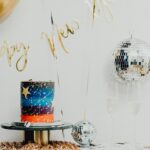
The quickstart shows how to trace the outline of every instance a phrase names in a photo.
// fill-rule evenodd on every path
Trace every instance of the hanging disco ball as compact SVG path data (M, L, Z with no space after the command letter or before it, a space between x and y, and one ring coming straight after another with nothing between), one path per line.
M123 41L116 49L113 55L114 57L115 70L118 77L123 80L125 81L129 81L138 80L143 77L144 77L149 74L150 70L150 47L148 44L141 40L133 38L130 38L130 39Z
M75 141L83 147L87 147L90 146L94 139L95 139L96 135L96 130L94 126L94 125L87 121L81 121L77 123L73 126L72 133L72 135Z

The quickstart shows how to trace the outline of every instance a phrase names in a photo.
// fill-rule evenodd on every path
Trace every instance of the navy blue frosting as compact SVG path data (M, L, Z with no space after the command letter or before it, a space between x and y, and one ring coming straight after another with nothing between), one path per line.
M28 81L30 82L21 82L21 102L22 114L38 114L36 113L43 114L49 114L53 112L52 105L54 97L54 82L32 82ZM26 96L23 92L24 89L28 89L28 93Z

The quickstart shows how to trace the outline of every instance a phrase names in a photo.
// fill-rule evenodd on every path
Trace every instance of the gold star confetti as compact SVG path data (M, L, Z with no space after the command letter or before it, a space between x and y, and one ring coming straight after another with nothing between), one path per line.
M23 90L22 93L25 97L27 100L27 96L31 93L29 91L29 87L25 88L23 86Z

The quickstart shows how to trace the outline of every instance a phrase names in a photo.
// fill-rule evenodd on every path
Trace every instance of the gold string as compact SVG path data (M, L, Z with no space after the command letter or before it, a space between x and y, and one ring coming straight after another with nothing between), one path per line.
M52 41L51 39L48 35L47 33L43 32L42 35L42 37L45 36L49 44L50 49L53 56L56 58L56 53L55 55L56 50L54 42L54 37L52 35Z
M10 48L7 48L7 53L8 63L11 68L12 63L12 59L14 55L16 52L15 46L11 46Z
M66 32L62 29L58 30L60 31L60 33L63 38L68 38L69 35L68 32L64 33Z
M65 34L65 30L61 29L62 30L59 30L62 37L64 38L68 38L69 36L69 34L74 34L74 29L70 26L67 24L65 25L66 29L66 33Z
M113 15L108 3L108 0L102 0L102 2L103 6L107 9L108 13L111 18L112 19L113 19Z
M68 51L65 47L63 43L61 34L59 30L57 30L58 39L63 50L67 53L68 53Z
M72 35L76 32L74 31L79 29L79 25L78 22L74 21L74 22L76 26L76 27L72 25L67 24L65 25L66 31L65 33L65 29L61 29L59 30L62 37L64 38L68 38L69 34L73 34Z
M17 60L16 65L16 67L17 71L21 72L24 71L27 65L28 59L27 61L27 56L23 55ZM26 59L24 60L24 64L22 68L19 68L19 62L20 62L22 58Z
M57 58L55 53L56 51L54 37L54 32L58 33L57 34L58 39L62 49L67 53L68 53L68 50L66 49L64 44L62 38L68 38L70 33L71 34L73 35L75 32L75 31L79 29L79 23L76 21L72 22L75 24L73 25L65 24L65 29L61 28L58 28L55 24L56 29L55 27L56 30L55 31L53 27L53 29L51 38L50 35L49 37L47 33L43 32L41 34L43 38L44 36L47 40L52 54L55 58ZM54 22L52 14L51 15L51 23L54 28Z
M24 49L24 54L18 59L16 63L16 67L17 71L21 72L24 71L25 67L26 69L27 63L27 54L29 49L29 45L27 48L23 43L17 44L16 44L9 46L8 42L6 41L4 41L3 44L0 49L0 57L4 56L5 52L6 53L8 62L8 64L11 68L12 64L12 60L16 52L17 53L18 53L22 50L20 49ZM19 64L20 62L24 57L25 59L23 66L24 67L20 67L19 69Z
M0 51L0 57L1 57L5 54L6 50L7 46L6 48L7 42L5 40L3 43L3 46L1 46Z
M74 34L74 30L71 26L70 27L67 23L66 26L68 34L70 34L68 33Z
M20 72L24 71L27 65L28 61L27 56L29 48L29 46L26 47L22 42L21 45L22 46L24 50L24 54L17 60L16 64L16 68L18 72ZM24 62L23 66L19 68L19 64L20 62L24 57Z

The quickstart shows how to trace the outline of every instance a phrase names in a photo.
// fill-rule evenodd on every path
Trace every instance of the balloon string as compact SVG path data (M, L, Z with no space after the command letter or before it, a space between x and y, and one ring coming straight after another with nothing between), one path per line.
M89 88L89 82L90 72L90 68L88 64L88 66L87 79L86 94L86 96L88 96Z
M84 114L84 120L86 123L87 117L87 111L85 107Z
M84 113L84 118L83 118L85 122L87 119L87 108L86 104L88 103L88 97L89 91L89 87L90 73L90 67L88 64L87 74L86 85L85 98L86 96L85 100L86 99Z
M112 20L113 18L113 16L112 12L108 3L108 0L102 0L102 5L103 3L104 8L106 8L111 18Z
M60 44L63 50L67 53L68 53L68 51L65 47L62 40L61 34L57 29L57 33Z
M57 59L55 57L55 61L56 71L57 81L59 89L60 91L60 77L58 68Z
M55 57L56 58L57 57L55 53L56 53L56 50L54 42L54 36L53 36L50 38L47 33L44 32L41 34L43 39L44 36L47 40L49 45L49 47L54 58Z

